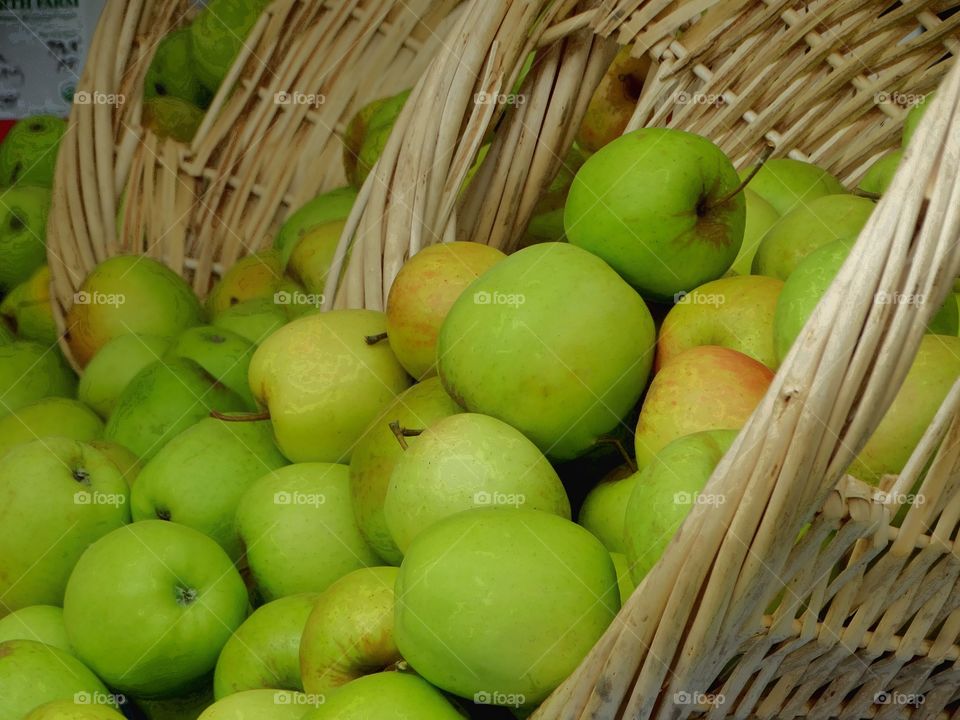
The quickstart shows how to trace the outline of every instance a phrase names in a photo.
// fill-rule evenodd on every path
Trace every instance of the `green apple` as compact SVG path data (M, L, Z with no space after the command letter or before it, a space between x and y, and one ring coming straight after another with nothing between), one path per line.
M226 643L218 658L214 674L214 691L216 699L247 690L268 688L303 691L300 667L300 647L304 629L318 596L314 593L300 593L275 600L262 606L247 618Z
M357 196L357 191L352 187L346 186L320 194L300 207L285 220L274 241L273 247L281 253L281 266L286 267L293 251L301 239L318 227L339 220L344 220L349 216Z
M584 528L555 515L534 510L497 508L466 511L443 519L418 536L407 552L397 580L396 641L401 654L418 673L437 687L467 698L494 692L493 705L536 706L578 666L620 609L617 576L608 550Z
M626 502L636 481L636 473L628 466L617 467L607 475L588 493L581 506L578 516L578 523L600 540L611 553L624 553L623 537Z
M847 194L823 196L806 202L782 217L764 236L753 262L753 274L765 275L786 280L802 259L819 247L834 240L857 237L872 213L875 203L865 198Z
M107 419L113 411L123 391L135 376L143 369L164 357L173 342L169 338L134 333L118 336L107 342L88 363L80 379L77 392L78 398L96 411L102 418Z
M63 607L67 636L77 655L109 684L122 692L146 696L167 696L190 689L213 670L219 651L246 616L247 594L242 578L220 546L202 533L177 523L149 520L130 524L107 534L88 548L76 565L67 585Z
M632 47L626 46L620 49L593 94L576 135L577 143L589 153L596 152L623 134L633 114L651 67L650 58L645 54L640 57L632 57Z
M50 271L48 265L43 265L34 272L29 279L15 287L0 303L0 314L22 339L33 341L49 346L55 344L59 336L50 301Z
M236 58L244 46L246 38L254 26L264 8L269 4L269 0L209 0L190 25L190 46L193 72L210 92L216 92L226 77Z
M288 273L301 284L308 294L323 295L326 286L328 274L346 221L342 219L333 221L314 227L305 233L294 246L286 268Z
M426 427L461 410L442 387L439 378L433 377L418 383L402 393L373 421L354 448L350 465L351 492L352 504L358 525L365 539L383 560L392 565L400 565L402 554L395 544L386 523L384 503L394 467L404 452L390 426L390 422L397 422L399 426L410 428ZM406 438L407 445L412 447L419 441L416 436Z
M35 440L52 436L59 436L75 440L86 442L100 438L103 432L103 423L97 415L81 402L66 398L53 397L36 401L0 418L0 458L13 447Z
M902 134L902 147L907 147L933 98L936 93L928 93L922 100L911 107L904 120L904 124Z
M121 444L110 441L98 439L89 442L88 444L102 453L110 460L120 473L129 487L132 487L141 469L138 457Z
M191 33L189 27L183 27L170 32L158 42L144 81L144 98L149 99L157 96L178 98L200 108L206 108L212 98L210 91L201 83L194 71L194 66L191 55Z
M632 579L629 566L629 562L625 554L620 552L611 552L610 555L617 573L619 593L621 605L624 605L632 594L637 585Z
M410 380L386 342L368 343L365 338L383 333L386 326L384 313L368 310L336 310L304 316L282 327L260 345L250 362L250 386L257 401L268 408L280 450L293 462L349 462L351 452L371 421L401 392L409 386Z
M252 579L261 596L268 601L300 592L321 592L343 575L361 567L378 565L378 558L363 538L356 523L350 503L349 470L348 466L326 463L304 463L285 467L261 477L242 496L236 515L236 528L246 549L246 559Z
M60 396L69 397L75 394L77 382L75 375L57 349L30 342L15 341L6 345L0 345L0 415L7 414L45 397Z
M321 594L313 607L304 627L299 652L300 666L305 692L315 695L323 695L358 678L386 669L402 659L394 639L395 583L399 571L393 567L370 567L353 571L336 581Z
M198 326L184 331L174 342L169 356L184 358L194 361L206 371L208 375L243 399L251 411L256 409L256 403L249 388L248 375L249 363L256 346L245 338L228 330L211 326Z
M46 261L46 225L50 202L50 193L48 189L32 186L17 186L3 191L3 201L0 205L0 257L4 258L0 266L0 294L8 292L18 285L28 280Z
M219 700L202 712L197 720L300 720L306 712L322 703L323 698L314 698L295 691L272 689L253 689L231 694Z
M285 282L280 254L278 250L266 250L242 257L228 269L212 289L206 301L207 311L214 322L224 311L242 302L254 299L272 299Z
M564 210L570 187L576 174L587 158L580 149L575 146L570 148L557 174L538 199L524 236L519 243L519 247L524 247L541 242L557 242L566 240L563 222Z
M10 640L0 644L0 696L4 700L0 706L0 720L23 720L28 713L54 700L89 700L89 704L116 706L115 699L99 679L79 660L68 653L49 645L29 640Z
M634 582L638 585L660 558L695 503L718 505L724 502L724 497L701 495L702 491L714 469L729 448L737 434L737 430L712 430L679 437L662 448L640 472L626 507L625 520L625 540L627 561Z
M214 702L212 688L209 683L199 690L186 694L182 694L172 698L137 698L136 703L146 720L197 720L200 714Z
M6 322L0 320L0 346L8 345L16 341L16 337L12 331L11 331Z
M196 529L217 541L232 558L238 558L242 551L234 523L234 517L241 495L261 476L288 463L275 447L269 422L231 422L206 417L178 434L158 451L145 465L139 475L131 493L131 510L134 521L156 518L168 520Z
M24 118L15 124L7 134L0 146L0 187L19 185L52 188L59 144L67 128L67 122L61 118L49 115L36 115ZM3 202L8 202L6 195Z
M744 191L746 217L743 242L736 258L728 274L745 275L751 274L751 267L758 248L763 237L766 233L779 219L780 215L772 205L748 187Z
M556 472L538 448L519 431L496 418L474 413L461 413L442 419L424 429L415 446L409 448L397 461L393 471L384 504L384 513L392 538L401 552L405 552L418 535L445 517L473 508L495 506L521 507L552 513L569 520L571 516L570 502Z
M327 702L303 716L302 720L384 720L388 718L426 720L464 720L464 716L454 708L441 692L422 679L412 674L396 672L384 672L364 677L351 682L331 695Z
M143 127L148 128L160 138L169 138L181 143L191 143L204 119L204 112L198 106L176 97L162 96L154 96L143 101L142 120Z
M773 377L773 371L744 353L717 346L705 345L692 348L676 356L658 372L650 386L641 408L635 434L635 446L637 465L642 471L662 448L677 438L697 432L718 429L738 429L743 426L763 397Z
M272 298L256 298L240 302L222 311L213 321L213 326L230 331L243 337L254 344L258 345L288 321L288 316L282 305L278 305Z
M655 333L652 317L642 298L599 258L577 247L563 243L542 243L523 249L492 267L456 300L442 326L438 342L438 368L444 387L466 409L499 418L523 432L549 457L569 460L593 448L599 437L615 429L638 400L646 384L652 362Z
M61 603L68 578L76 562L89 544L130 520L128 488L116 468L102 453L80 442L63 438L47 438L17 446L6 454L0 467L0 524L6 531L0 535L0 615L32 605Z
M0 619L0 643L10 640L32 640L53 646L68 653L72 653L72 649L69 643L64 625L62 608L51 605L32 605L20 609Z
M386 308L387 331L391 347L404 368L417 380L436 374L437 340L441 326L454 302L474 280L507 256L501 251L481 243L469 242L439 243L423 249L405 263L395 279L388 296Z
M869 193L882 194L887 190L903 157L903 150L893 150L883 155L873 163L864 175L859 184L859 189Z
M101 705L78 704L72 700L56 700L38 707L24 716L22 720L125 720L123 715L107 706Z
M844 193L846 190L837 178L825 170L811 163L789 158L768 159L748 184L748 188L765 200L782 216L820 197ZM750 167L741 171L740 176L744 179L754 170Z
M110 339L131 333L172 338L180 334L184 329L200 324L201 308L198 300L185 280L158 261L144 256L116 256L99 264L82 283L66 318L68 344L76 361L83 367Z
M745 354L774 370L779 366L773 340L774 313L783 284L781 280L763 276L742 275L727 277L709 282L680 297L662 322L658 339L655 367L661 368L686 349L702 345L716 345L732 349Z
M361 187L384 149L392 129L410 94L410 90L405 90L393 96L373 101L359 111L348 125L344 138L343 163L348 182L357 189Z
M194 362L183 359L173 359L152 363L139 372L127 385L119 397L105 428L104 438L121 443L144 461L149 460L168 442L182 431L208 416L211 409L222 412L241 411L246 407L242 399L219 384Z
M660 128L641 128L615 139L589 158L575 177L569 193L563 222L569 242L600 256L643 296L662 300L724 275L736 258L744 237L745 203L742 193L732 194L740 184L735 169L723 152L706 138L679 130Z

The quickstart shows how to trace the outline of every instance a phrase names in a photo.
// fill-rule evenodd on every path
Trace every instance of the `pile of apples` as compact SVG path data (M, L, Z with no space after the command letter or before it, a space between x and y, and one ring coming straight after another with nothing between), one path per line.
M147 257L121 256L104 261L84 280L67 317L65 341L82 372L78 378L61 354L50 308L43 235L54 156L63 125L51 119L26 119L0 147L0 314L0 720L379 720L526 717L577 667L660 556L694 504L725 503L700 491L752 411L885 190L900 154L880 159L856 194L815 164L780 158L740 173L710 140L678 130L649 128L622 134L646 70L643 62L620 55L591 104L567 168L547 190L519 250L510 256L483 244L458 242L429 246L407 261L392 286L385 310L319 310L334 251L347 216L408 94L376 101L359 112L344 139L346 187L322 194L289 216L268 250L246 256L224 272L203 303L171 269ZM960 371L957 300L953 296L938 312L893 406L848 472L871 485L900 470ZM875 301L925 303L915 296ZM908 121L907 141L924 105Z

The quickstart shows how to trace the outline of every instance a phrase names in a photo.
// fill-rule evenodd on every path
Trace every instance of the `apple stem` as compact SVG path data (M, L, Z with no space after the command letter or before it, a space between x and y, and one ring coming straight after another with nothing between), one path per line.
M746 188L772 154L774 150L774 146L768 145L764 150L757 163L746 177L740 183L736 188L719 200L705 206L705 211L708 211L716 207L721 206L735 197Z
M881 197L881 194L860 189L861 188L857 188L852 191L853 195L870 199L875 201L879 201Z
M399 421L391 421L389 426L401 447L404 451L408 449L408 444L405 438L418 436L423 433L423 429L415 429L405 428L400 425Z
M374 345L388 338L387 332L385 332L374 335L365 336L365 340L366 344L370 345Z
M633 472L637 472L637 466L635 461L629 454L619 438L608 436L601 436L595 442L595 444L600 445L602 444L611 445L615 447L621 456L625 464Z
M270 419L270 414L268 410L258 413L251 413L239 415L226 414L216 410L210 410L210 417L227 422L254 422L268 420Z

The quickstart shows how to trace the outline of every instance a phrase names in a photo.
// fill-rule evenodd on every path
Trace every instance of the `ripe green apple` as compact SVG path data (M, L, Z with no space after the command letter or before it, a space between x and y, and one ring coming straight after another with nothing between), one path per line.
M378 564L377 556L364 540L357 526L350 503L349 470L348 466L326 463L304 463L285 467L265 475L248 488L242 497L236 513L236 528L246 549L246 560L255 586L266 601L301 592L322 592L333 582L352 570Z
M339 220L344 220L349 216L358 193L353 187L345 186L320 194L306 203L290 215L282 225L274 241L273 247L280 252L282 266L286 267L293 251L301 239L318 227Z
M275 600L262 606L253 612L234 633L224 646L217 661L214 676L214 694L217 699L247 690L268 688L303 691L300 668L300 645L305 626L318 595L314 593L300 593Z
M593 448L599 437L615 429L638 400L649 376L655 339L654 322L642 298L599 258L577 247L563 243L542 243L523 249L492 267L456 300L442 326L438 342L438 370L445 388L465 409L499 418L525 433L548 457L571 459Z
M110 340L121 335L133 333L173 338L187 328L201 323L201 308L198 300L185 280L158 261L144 256L116 256L99 264L82 283L66 318L67 340L76 361L83 367Z
M279 250L265 250L241 258L232 265L210 291L206 303L207 312L214 322L226 310L242 302L254 299L268 299L272 300L286 280Z
M860 190L871 193L882 194L887 190L903 157L903 150L893 150L883 155L872 164L861 180L859 186Z
M929 93L919 102L912 107L905 117L902 135L902 147L907 147L928 107L935 94L936 93Z
M79 660L68 653L55 647L30 640L10 640L0 644L0 697L3 701L0 705L0 720L23 720L28 713L53 700L74 700L79 697L104 705L111 704L113 697L96 675Z
M30 342L16 341L5 345L0 345L0 415L7 414L43 398L56 396L71 397L76 393L77 378L57 349Z
M169 353L173 357L185 358L194 361L218 382L233 392L245 402L248 410L256 410L256 403L249 388L248 375L249 363L256 346L245 338L228 330L211 326L198 326L186 330L175 340Z
M623 537L626 502L636 481L636 473L629 467L625 465L616 468L607 475L588 493L581 506L578 517L578 523L600 540L612 554L624 553L624 544Z
M617 138L589 158L574 178L563 217L568 241L601 257L646 298L665 299L723 275L736 259L744 237L745 203L742 192L729 197L740 183L731 161L707 139L684 131L660 128L642 128Z
M387 331L391 347L404 368L416 379L420 380L436 374L437 338L442 324L454 302L475 279L507 256L501 251L481 243L469 242L439 243L423 249L405 263L395 279L388 296L386 308Z
M327 278L341 235L346 223L346 219L339 219L314 227L303 235L293 248L286 269L291 276L302 285L309 294L323 295L327 282Z
M202 712L197 720L301 720L305 713L322 703L322 698L312 698L305 694L287 690L269 689L253 689L229 695L219 700Z
M580 149L573 145L564 158L561 167L550 184L542 193L535 206L524 236L519 243L520 248L541 242L555 242L566 241L563 220L564 211L570 187L576 174L587 158Z
M56 700L38 707L24 716L22 720L125 720L123 715L107 706L101 705L78 704L71 700Z
M728 274L747 275L751 274L751 267L758 248L763 237L766 233L779 219L780 215L772 205L748 187L744 191L746 217L743 242L736 258Z
M3 202L0 206L0 257L4 258L0 266L0 294L5 293L24 282L46 262L46 225L50 202L50 191L45 188L30 186L16 186L3 191Z
M349 462L353 448L371 421L401 392L409 386L410 379L386 342L370 344L364 338L384 333L386 325L384 313L368 310L336 310L304 316L282 327L262 343L251 360L249 374L250 386L257 401L269 409L279 448L293 462Z
M258 345L275 331L285 324L289 319L283 305L278 305L273 298L256 298L242 301L222 311L213 321L214 327L221 328L235 333Z
M81 402L66 398L53 397L36 401L0 418L0 458L13 447L38 439L57 436L85 442L100 438L103 432L103 423L97 415Z
M53 314L50 299L50 273L49 266L43 265L32 274L29 279L15 287L0 303L0 317L5 318L7 323L23 339L37 342L49 346L57 342L59 334Z
M113 464L100 452L80 442L63 438L47 438L17 446L6 454L0 467L0 524L5 530L0 536L0 615L31 605L61 603L67 580L76 562L90 543L130 521L128 487Z
M848 469L849 473L875 486L884 474L900 473L954 383L960 375L960 337L928 334L922 338L919 349L904 382L877 429Z
M190 25L190 46L193 72L210 92L215 93L227 75L249 34L269 0L209 0Z
M857 237L869 218L875 206L871 200L857 196L845 194L824 196L805 202L781 218L765 235L754 259L753 274L765 275L786 280L803 258L822 245L837 239L853 239Z
M464 720L464 716L453 707L441 692L422 679L414 675L400 672L385 672L366 676L349 683L331 695L325 703L303 716L302 720L384 720L388 718L415 718L419 720Z
M650 58L645 54L639 58L631 56L632 47L627 46L620 49L591 98L576 136L577 143L589 153L596 152L623 134L635 109L651 66Z
M77 392L78 398L96 411L102 418L107 419L113 411L123 391L133 378L143 369L164 357L172 344L171 340L163 337L130 333L113 338L103 345L86 366L80 379Z
M764 395L773 377L773 371L745 354L724 347L705 345L692 348L676 356L658 372L650 386L640 412L635 435L635 448L638 467L642 470L662 448L677 438L700 431L719 429L738 429L743 426Z
M612 552L610 553L617 575L620 600L621 606L625 604L635 589L637 585L632 579L629 566L629 562L625 554L621 552Z
M68 638L77 655L111 686L125 693L147 696L168 696L190 689L212 670L222 647L245 617L248 599L242 578L220 546L203 534L180 524L156 520L133 523L107 534L88 548L76 565L67 585L63 607Z
M426 681L466 699L489 693L497 696L492 704L535 706L575 669L620 609L617 576L608 550L584 528L555 515L534 510L497 508L466 511L441 520L416 538L406 555L397 580L396 643L403 657Z
M827 171L811 163L788 158L768 159L748 184L748 188L770 204L782 216L820 197L845 193L845 189L838 179ZM741 171L740 176L745 179L754 168L750 167Z
M394 639L395 586L398 570L393 567L369 567L353 571L336 581L322 593L314 605L304 627L299 651L300 667L305 691L310 694L321 695L356 679L386 669L402 659Z
M219 543L232 559L239 558L243 551L233 522L241 495L261 476L288 463L275 446L269 422L230 422L207 417L178 434L158 451L144 466L131 493L131 510L134 521L157 518L185 525L204 533Z
M41 604L24 607L0 619L0 643L10 640L32 640L53 646L68 653L72 653L72 648L69 643L64 625L62 607Z
M213 96L195 74L191 54L191 33L189 27L183 27L170 32L157 43L156 49L144 80L144 98L163 97L171 97L178 98L200 108L206 108Z
M245 410L245 404L242 399L218 383L196 364L186 359L172 359L152 363L139 372L127 385L119 397L106 425L104 438L121 443L144 461L149 460L168 442L182 431L208 416L211 410L226 412Z
M474 413L461 413L442 419L424 429L416 445L407 449L397 461L393 471L384 504L385 518L392 537L401 552L405 552L418 535L445 517L473 508L496 506L522 507L555 514L566 519L571 517L570 502L556 472L538 448L519 431L496 418Z
M638 474L638 478L627 504L625 518L625 540L627 561L634 582L638 585L659 559L695 503L721 504L725 498L704 496L700 494L713 471L737 435L737 430L709 430L679 437L662 448Z
M61 139L67 128L67 124L64 119L50 115L36 115L21 119L12 127L0 145L0 187L19 185L52 188L58 149ZM7 202L6 194L3 201Z
M355 447L351 458L350 471L352 505L358 525L365 539L383 560L392 565L400 565L402 554L395 544L386 523L384 503L394 467L404 452L388 424L395 422L406 428L426 427L446 417L462 411L443 388L439 378L433 377L414 385L399 395L370 425ZM407 437L408 447L413 447L418 441L418 437Z
M376 100L363 107L354 117L348 125L344 138L343 164L348 182L357 189L361 187L384 149L392 129L410 94L410 90L405 90L395 95Z
M157 96L143 100L141 123L144 127L149 129L160 138L169 138L181 143L191 143L204 119L204 112L197 106L179 98L166 96Z
M124 446L114 442L100 439L96 439L87 443L104 454L113 464L121 474L128 486L132 488L141 468L138 457Z

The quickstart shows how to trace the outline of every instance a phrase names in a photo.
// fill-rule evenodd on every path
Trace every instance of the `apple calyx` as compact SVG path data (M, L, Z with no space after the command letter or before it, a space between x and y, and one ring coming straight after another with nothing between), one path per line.
M405 438L418 436L424 432L424 429L415 429L405 428L400 425L399 421L393 421L389 423L389 427L403 450L408 450L408 444Z
M744 190L770 157L774 150L774 146L768 145L764 150L756 164L745 178L731 191L715 202L702 202L698 204L697 213L702 217L715 208L723 205L731 200Z
M81 467L73 468L72 474L73 478L79 483L86 485L90 485L90 474L85 468Z
M388 335L386 332L383 332L378 334L366 336L364 339L367 345L374 345L382 341L387 339Z
M172 516L168 509L162 509L158 508L155 512L156 517L160 520L166 521L170 521Z
M182 585L178 585L175 589L176 600L179 605L184 606L190 605L197 600L199 593L195 588L186 587Z

